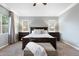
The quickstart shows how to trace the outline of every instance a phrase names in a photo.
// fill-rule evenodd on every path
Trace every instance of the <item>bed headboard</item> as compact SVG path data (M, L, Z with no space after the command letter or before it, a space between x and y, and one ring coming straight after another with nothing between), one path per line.
M30 32L31 34L33 30L36 29L41 29L48 30L48 27L30 27Z

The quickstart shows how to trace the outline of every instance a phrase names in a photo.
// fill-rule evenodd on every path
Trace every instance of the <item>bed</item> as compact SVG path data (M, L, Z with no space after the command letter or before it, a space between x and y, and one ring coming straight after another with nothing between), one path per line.
M57 47L56 47L56 38L51 36L51 35L48 34L48 27L30 27L30 34L26 36L22 37L22 49L24 49L28 42L33 41L33 42L43 42L43 43L48 42L51 43L54 48L57 49ZM39 31L37 31L38 33L36 34L33 33L34 30L39 30ZM41 30L42 32L41 33L39 32ZM44 33L42 33L43 31L45 31ZM38 34L39 33L39 34Z

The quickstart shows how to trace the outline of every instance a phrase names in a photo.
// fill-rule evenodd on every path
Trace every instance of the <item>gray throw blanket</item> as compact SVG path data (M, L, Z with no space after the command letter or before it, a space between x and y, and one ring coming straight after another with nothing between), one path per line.
M47 56L47 54L44 48L38 44L33 42L29 42L26 46L34 55L35 56Z

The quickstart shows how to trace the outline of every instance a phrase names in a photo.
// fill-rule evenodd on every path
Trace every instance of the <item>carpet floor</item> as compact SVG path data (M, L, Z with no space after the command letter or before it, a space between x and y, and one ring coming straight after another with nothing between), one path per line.
M14 44L10 45L9 45L4 48L0 50L0 56L23 56L22 43L21 41ZM57 42L57 48L58 56L79 56L79 51L68 45L62 42Z

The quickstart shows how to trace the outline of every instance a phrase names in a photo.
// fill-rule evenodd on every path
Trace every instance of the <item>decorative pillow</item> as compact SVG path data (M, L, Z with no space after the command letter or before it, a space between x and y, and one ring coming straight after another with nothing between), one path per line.
M48 34L48 32L49 31L45 30L41 33L44 34Z
M35 29L31 32L34 34L42 34L44 31L44 29Z

